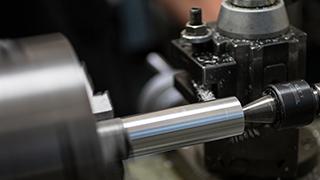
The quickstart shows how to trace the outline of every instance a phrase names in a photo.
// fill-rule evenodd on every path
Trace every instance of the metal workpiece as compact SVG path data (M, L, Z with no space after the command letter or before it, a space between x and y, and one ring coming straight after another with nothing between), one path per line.
M262 39L273 38L281 35L287 32L290 26L288 17L286 9L283 0L279 0L274 4L266 7L258 8L253 8L239 7L234 5L228 0L224 0L222 3L220 12L219 17L217 23L217 30L223 35L234 38L247 39ZM231 1L234 3L239 1ZM262 2L261 0L256 2ZM244 0L240 2L245 2Z
M124 170L123 168L122 161L128 158L128 154L130 148L127 142L126 132L120 119L111 119L97 122L97 131L101 146L102 149L103 161L107 170L109 175L112 175L113 179L123 179Z
M104 171L95 123L90 107L84 81L84 73L70 44L61 34L48 35L22 39L0 41L0 119L1 123L0 130L0 168L0 180L25 179L84 179L99 180L104 178Z
M161 111L152 113L129 117L122 119L123 125L127 133L129 143L131 147L130 155L131 157L163 152L176 149L182 147L221 139L242 134L244 130L244 116L241 104L235 97L188 105Z
M128 155L128 150L129 148L127 142L127 135L122 122L120 118L115 118L117 119L113 119L101 121L97 122L97 131L102 146L102 150L105 157L106 156L117 157L117 159L126 159Z

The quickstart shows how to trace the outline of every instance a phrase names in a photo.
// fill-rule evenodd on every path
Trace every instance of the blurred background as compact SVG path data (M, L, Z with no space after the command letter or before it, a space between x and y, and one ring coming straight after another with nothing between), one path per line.
M109 90L116 115L121 116L135 113L137 109L137 99L142 87L156 72L146 64L146 56L151 52L156 52L165 58L168 54L168 48L171 40L179 37L181 30L188 18L188 11L192 6L203 7L204 17L207 22L214 21L218 16L220 0L94 0L33 0L25 1L11 0L0 2L0 17L1 21L0 38L12 38L29 36L54 32L61 32L69 38L75 48L80 60L85 62L88 71L91 77L96 91ZM290 5L289 12L292 24L306 31L309 35L308 50L308 80L312 82L320 80L319 76L312 67L319 65L317 50L320 45L320 17L319 13L320 1L316 0L310 0L304 1L300 0Z

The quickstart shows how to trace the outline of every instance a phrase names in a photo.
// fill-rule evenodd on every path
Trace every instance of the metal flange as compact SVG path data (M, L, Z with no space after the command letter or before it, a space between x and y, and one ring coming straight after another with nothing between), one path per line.
M278 2L270 6L265 7L261 8L246 8L235 6L228 0L222 2L220 13L217 24L217 29L221 34L232 38L247 39L262 39L273 38L281 35L287 32L290 26L288 17L286 9L283 0L278 0Z
M251 8L264 7L273 5L278 1L276 0L230 0L230 3L236 6L241 7Z

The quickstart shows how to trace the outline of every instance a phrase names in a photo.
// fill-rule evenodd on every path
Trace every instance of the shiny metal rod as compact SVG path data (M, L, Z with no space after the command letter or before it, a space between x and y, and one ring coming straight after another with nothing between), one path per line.
M168 151L187 146L221 139L242 134L244 130L244 116L241 104L235 97L194 104L184 106L165 110L131 117L123 118L122 122L128 136L128 140L131 147L130 157L150 154Z

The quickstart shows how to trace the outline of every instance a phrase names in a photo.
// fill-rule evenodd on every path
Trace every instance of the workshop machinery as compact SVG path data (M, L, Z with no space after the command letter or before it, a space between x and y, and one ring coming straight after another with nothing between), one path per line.
M106 92L95 95L88 76L68 41L60 34L55 34L12 40L0 40L0 179L6 180L17 179L57 179L66 180L91 179L123 179L123 160L135 157L174 150L182 147L205 143L205 153L203 157L208 172L220 174L224 178L244 177L256 179L261 178L296 178L298 170L298 144L304 137L299 133L300 129L314 121L319 113L320 105L320 84L310 85L304 81L305 68L306 34L289 25L284 2L280 0L224 0L222 5L218 23L207 24L202 21L200 8L193 8L190 13L190 20L181 34L181 38L172 42L172 62L177 63L186 70L175 74L175 85L191 104L144 114L114 119L111 103ZM311 169L316 164L308 163Z
M311 87L303 80L280 84L272 85L264 91L264 96L257 100L243 107L237 98L231 97L177 107L150 113L120 118L112 118L112 107L106 94L93 94L89 79L67 40L60 33L14 40L1 40L0 63L0 142L1 146L0 155L0 178L4 180L19 179L59 179L63 180L78 179L123 179L123 160L134 157L169 151L183 147L233 137L243 134L246 124L268 125L280 130L302 127L312 122L315 118L319 111L320 88L318 84Z
M185 71L180 72L175 75L175 86L189 102L205 101L232 96L236 96L242 104L246 104L260 97L265 87L271 84L292 81L305 78L306 60L306 33L290 25L284 0L223 0L217 23L204 23L201 17L201 8L191 8L190 13L190 19L185 28L181 33L181 38L172 41L170 63ZM205 144L203 160L206 168L212 173L219 174L226 177L235 176L258 178L296 178L299 167L298 159L300 155L298 151L299 141L304 139L295 128L278 131L273 128L265 128L265 126L253 125L249 123L243 135L238 137ZM304 121L305 116L294 116L292 121Z
M214 101L183 106L152 113L122 118L112 119L111 114L112 109L108 97L103 94L93 95L88 78L80 65L72 48L66 39L60 34L41 36L15 40L1 40L0 63L0 89L0 142L1 146L0 155L0 179L53 179L58 180L75 179L122 179L123 173L122 159L172 150L181 147L229 137L241 134L244 129L244 115L240 102L234 97Z

